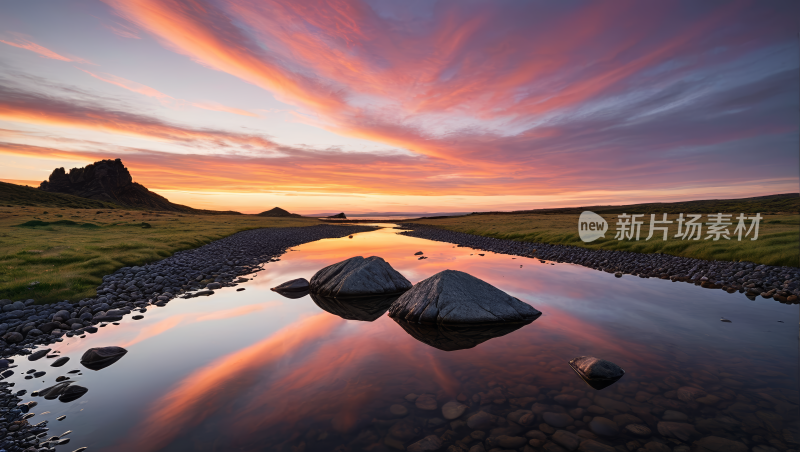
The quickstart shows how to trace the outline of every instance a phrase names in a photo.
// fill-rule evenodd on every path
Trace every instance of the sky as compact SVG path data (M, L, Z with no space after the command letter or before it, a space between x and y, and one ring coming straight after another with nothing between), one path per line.
M0 32L0 180L37 186L57 167L75 168L106 158L121 158L137 182L175 202L195 207L256 213L278 206L297 213L461 212L744 197L793 192L800 190L798 2L790 1L566 1L154 0L4 1Z

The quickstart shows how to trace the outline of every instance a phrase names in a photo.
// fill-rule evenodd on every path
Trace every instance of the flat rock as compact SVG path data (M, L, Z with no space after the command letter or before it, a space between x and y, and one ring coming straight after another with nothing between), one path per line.
M481 325L505 322L529 323L541 316L541 312L485 282L466 273L453 270L444 270L416 284L413 288L402 295L389 309L389 316L414 323L449 325Z
M740 442L714 436L708 436L693 443L692 451L701 452L747 452L748 448L746 445Z
M617 424L613 421L607 418L598 416L594 418L590 421L589 426L592 432L598 435L608 437L615 437L619 432L619 428Z
M624 370L612 362L594 357L580 356L570 361L569 363L573 370L590 386L595 389L602 389L614 383L618 380L625 374Z
M687 423L671 422L662 422L657 423L657 431L663 436L670 438L676 438L685 441L690 441L700 436L699 432L692 425Z
M75 400L81 397L88 392L88 389L84 387L76 385L70 385L61 394L58 399L60 402L67 403Z
M641 424L629 424L625 426L624 430L629 433L635 436L642 437L647 437L651 436L652 432L650 428L645 425Z
M406 450L410 452L419 452L434 451L439 450L442 446L442 441L438 436L434 435L429 435L418 441L410 445Z
M544 412L543 415L543 420L549 425L553 427L559 428L563 428L571 425L574 421L574 419L566 413L562 413Z
M557 430L552 436L552 440L556 443L560 445L568 451L572 451L576 450L579 446L581 442L581 438L575 434L564 430Z
M53 367L60 367L62 366L68 362L70 358L68 357L60 357L54 361L51 365Z
M85 352L81 359L81 364L92 370L99 370L109 366L118 360L127 353L127 350L121 347L113 346L91 348Z
M380 257L374 256L366 258L357 256L321 269L313 276L310 282L311 291L324 296L337 297L358 296L401 293L411 289L412 284Z
M467 420L467 424L470 429L475 430L484 430L491 426L492 422L492 416L488 413L483 411L479 411L479 412L471 416Z
M442 408L443 417L448 420L456 419L461 416L468 407L465 405L456 401L451 401L444 404Z
M415 404L420 409L429 411L436 410L438 405L434 396L427 394L423 394L416 399Z
M309 282L304 278L299 278L282 283L275 287L271 288L271 290L279 293L286 292L290 293L293 292L308 292L310 288Z
M35 361L40 359L46 356L51 350L52 349L49 348L45 349L41 349L36 351L29 355L28 355L27 359L30 361Z

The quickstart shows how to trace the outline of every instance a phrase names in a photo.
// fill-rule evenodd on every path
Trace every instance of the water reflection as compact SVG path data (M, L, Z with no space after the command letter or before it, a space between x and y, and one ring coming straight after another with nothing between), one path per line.
M382 316L389 308L393 302L399 298L400 294L357 297L329 297L314 293L310 295L314 303L325 311L347 320L354 320L371 322Z
M35 390L54 385L54 378L69 371L88 347L119 345L130 350L125 358L100 372L70 376L90 391L70 404L41 398L33 423L45 420L72 434L71 447L87 446L94 451L336 451L390 451L388 444L405 448L428 435L447 438L451 429L456 433L440 450L470 436L472 429L443 420L443 404L454 399L468 407L458 421L482 410L497 418L483 430L487 438L502 428L511 437L539 429L546 413L562 413L568 432L590 431L590 419L601 415L618 424L619 436L596 440L623 449L629 441L669 443L671 448L693 443L660 434L658 424L679 411L699 434L770 446L772 440L796 449L786 438L797 423L797 307L668 281L615 276L570 265L541 264L535 260L487 253L396 235L390 229L298 246L245 284L246 292L224 287L211 297L172 301L165 308L150 308L141 321L126 320L83 339L69 338L53 348L72 359L63 369L51 370L46 359L35 362L19 359L17 373L9 379L19 389ZM383 307L332 306L310 298L286 299L268 289L286 280L311 277L318 269L356 254L381 256L413 283L446 269L463 270L539 308L545 314L533 323L474 345L452 332L411 332L383 314L373 318ZM577 378L567 361L581 355L602 357L622 366L627 373L621 381L598 392ZM631 416L651 430L649 437L634 437L624 429ZM22 375L34 367L46 368L49 374L28 384ZM438 404L435 410L420 409L412 395L424 395ZM389 409L398 404L407 414L397 415ZM418 261L413 253L422 250L429 259ZM527 418L511 414L521 410L533 413ZM734 323L718 322L721 315Z
M453 326L433 324L421 324L393 318L395 322L399 325L410 335L419 341L435 348L446 351L462 350L472 348L490 339L506 335L515 331L532 322L533 321L502 324L471 326Z

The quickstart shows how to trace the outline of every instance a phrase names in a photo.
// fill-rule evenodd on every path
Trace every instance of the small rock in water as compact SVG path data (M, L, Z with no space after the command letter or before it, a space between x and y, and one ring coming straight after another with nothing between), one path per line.
M728 323L732 323L731 320L725 319L726 318L721 318L720 321L723 322Z
M37 371L39 372L35 372L33 375L34 378L38 378L45 375L47 373L43 371Z
M421 251L419 251L414 254L415 256L417 255L421 255L425 254Z
M415 403L417 407L423 410L431 411L436 409L438 405L435 398L431 395L427 394L423 394L416 399Z
M62 402L67 403L75 400L81 397L88 392L88 389L84 387L76 385L69 385L63 392L58 399Z
M408 414L408 410L405 406L397 404L393 404L395 405L391 405L389 409L390 413L394 416L400 417L405 416Z
M443 417L448 420L453 420L459 418L464 412L468 407L465 405L456 401L451 401L444 404L442 408Z
M236 290L237 292L242 291L246 290L244 289L246 288L237 288Z
M109 366L123 357L128 351L122 347L112 346L107 347L101 347L88 349L81 358L81 364L92 370L99 370Z
M134 320L139 320L144 318L144 316L142 315L136 315L131 318Z
M60 421L66 418L66 415L61 415L63 416L60 416L56 419L59 421Z
M592 432L598 435L608 437L612 437L616 436L619 432L619 428L617 424L613 421L607 418L603 417L596 417L588 424Z
M69 377L65 376L60 376L56 378L56 382L59 382L64 381L69 379Z
M52 350L48 348L46 349L41 349L29 355L28 355L27 359L30 361L35 361L44 357Z
M578 375L590 386L595 389L599 390L609 386L619 380L626 372L615 364L609 361L593 357L581 356L570 361L569 364Z
M272 291L279 292L300 292L309 291L310 288L309 283L305 278L298 278L283 283L275 287L271 288Z

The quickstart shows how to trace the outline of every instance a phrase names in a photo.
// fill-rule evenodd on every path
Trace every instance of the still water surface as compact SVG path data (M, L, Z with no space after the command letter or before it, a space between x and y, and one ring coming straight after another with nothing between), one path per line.
M86 369L73 379L90 391L75 402L47 401L39 397L32 424L47 419L53 435L71 429L69 449L88 445L90 451L241 451L270 450L304 451L380 451L409 445L430 434L463 439L473 430L460 423L442 420L442 404L459 397L469 407L461 419L481 410L500 416L490 428L506 427L509 436L522 436L542 424L542 411L569 413L574 422L565 428L574 433L591 430L587 422L599 415L616 420L620 428L633 420L618 415L628 414L652 430L652 436L638 439L622 429L617 437L600 439L606 444L623 445L632 440L665 442L671 449L711 435L757 444L797 447L789 442L797 421L798 307L663 280L614 275L573 265L542 263L533 259L496 254L398 235L396 229L387 228L340 239L330 239L298 246L238 288L224 288L211 297L172 300L165 308L150 307L143 320L124 319L119 326L109 325L84 339L68 338L53 347L72 360L60 369L49 367L48 359L32 362L17 358L16 389L38 390L53 385L56 377L80 367L80 355L90 347L119 345L130 352L114 365L96 372ZM346 320L323 310L309 297L286 299L268 288L297 277L309 279L318 269L356 255L382 257L414 284L446 268L467 272L492 284L544 312L538 320L511 333L465 350L443 351L416 340L385 314L373 321ZM615 361L628 372L618 383L600 391L589 388L570 368L567 361L583 354ZM698 433L688 440L659 435L657 424L668 410L683 413ZM534 408L535 422L520 428L503 420L511 411ZM430 394L437 399L437 410L423 410L404 398L410 394ZM31 367L48 372L38 380L22 380L22 376ZM388 408L399 403L410 412L400 422ZM700 403L685 394L714 396ZM417 260L416 251L423 251L429 259ZM398 421L406 428L388 431Z

